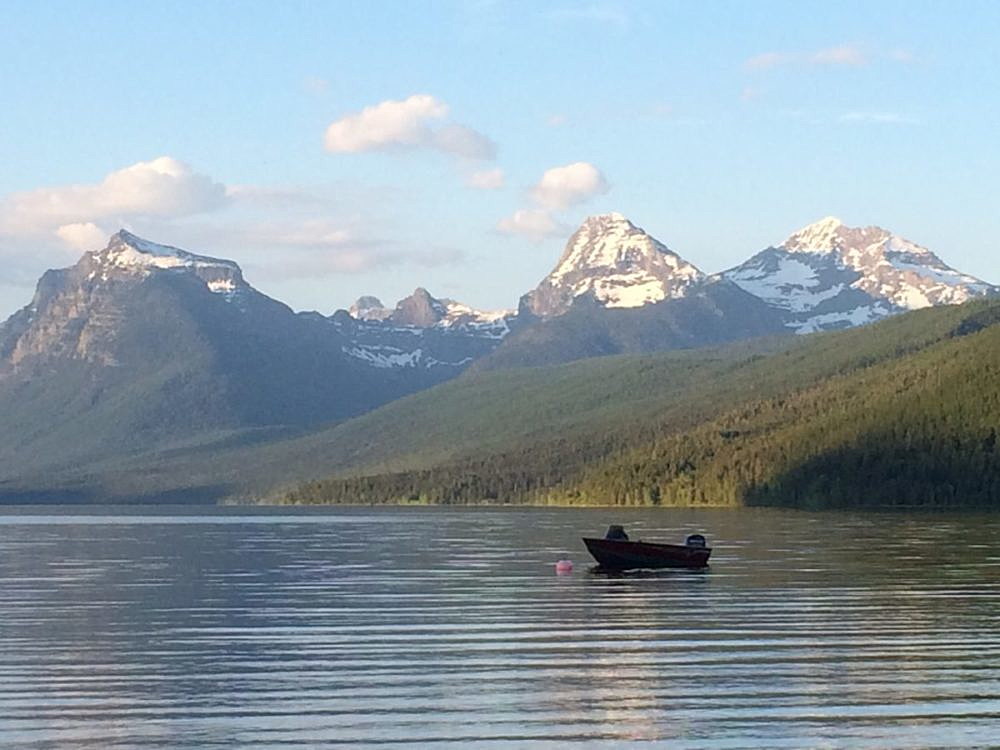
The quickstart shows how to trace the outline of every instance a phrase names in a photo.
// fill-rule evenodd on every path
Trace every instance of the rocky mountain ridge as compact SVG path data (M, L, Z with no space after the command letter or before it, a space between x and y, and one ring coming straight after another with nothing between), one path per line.
M512 311L485 312L452 300L435 298L424 288L418 287L411 295L399 301L394 309L387 308L374 296L361 297L346 311L340 310L329 319L350 343L343 348L346 354L375 368L416 368L459 372L474 361L495 349L517 323Z
M726 272L709 276L617 212L588 217L568 241L557 264L535 289L522 296L517 311L482 311L450 299L435 297L420 286L390 309L374 296L360 297L351 307L328 316L302 312L297 317L323 326L344 357L365 369L437 371L432 380L449 377L505 345L512 332L544 326L578 309L573 326L560 325L561 335L582 336L578 346L565 347L574 357L704 343L743 337L785 330L804 333L863 324L909 309L958 302L999 292L997 287L952 269L929 250L878 227L851 228L831 216L809 225ZM154 243L122 230L102 249L86 253L74 267L46 272L31 303L0 327L0 371L16 367L27 358L58 354L113 365L118 361L111 345L121 313L114 302L114 289L155 276L181 278L244 312L255 306L291 311L248 285L237 263ZM526 332L516 345L524 349L525 341L549 342L553 333ZM628 327L630 344L622 344L622 326ZM600 318L600 311L634 311ZM531 355L524 361L549 361L548 356Z

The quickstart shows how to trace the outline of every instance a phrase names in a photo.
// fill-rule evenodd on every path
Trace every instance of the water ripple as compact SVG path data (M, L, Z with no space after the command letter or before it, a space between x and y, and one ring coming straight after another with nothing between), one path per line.
M984 516L816 515L775 511L637 511L477 509L349 509L298 512L192 511L169 517L122 511L40 513L34 509L0 516L0 746L24 748L281 748L294 746L544 748L677 744L687 748L800 747L894 748L987 746L995 741L1000 709L1000 558L993 550L1000 522ZM636 537L675 539L704 530L716 548L710 570L609 576L591 573L578 536L601 531L609 521L625 522ZM571 555L578 565L571 576L554 576L553 561Z

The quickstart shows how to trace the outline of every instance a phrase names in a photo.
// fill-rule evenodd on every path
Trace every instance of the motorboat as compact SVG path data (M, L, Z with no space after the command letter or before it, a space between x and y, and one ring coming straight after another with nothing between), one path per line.
M583 538L586 547L602 569L617 570L675 568L703 568L707 566L712 550L707 544L705 537L700 534L690 534L683 545L657 543L630 540L621 525L611 525L603 538Z

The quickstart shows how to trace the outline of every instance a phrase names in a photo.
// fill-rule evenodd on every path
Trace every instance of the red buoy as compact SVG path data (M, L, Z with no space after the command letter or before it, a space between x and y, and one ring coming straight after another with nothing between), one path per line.
M570 574L573 569L573 563L567 559L562 559L555 563L555 569L557 574L562 575Z

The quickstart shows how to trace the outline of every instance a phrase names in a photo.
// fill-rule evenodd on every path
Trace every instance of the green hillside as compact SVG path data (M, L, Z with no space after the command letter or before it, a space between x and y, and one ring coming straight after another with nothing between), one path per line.
M985 404L980 421L955 418L953 440L964 446L991 440L981 429L992 418L997 388L988 377L998 352L995 340L1000 304L980 302L965 306L933 309L896 317L874 326L806 337L779 337L707 349L676 351L653 355L600 357L564 365L471 373L336 425L297 433L253 429L223 433L103 461L0 483L0 495L14 500L25 495L86 500L274 500L294 502L524 502L633 503L853 502L853 487L847 484L837 500L806 486L814 477L835 476L852 460L869 465L874 459L861 450L867 441L890 445L879 429L911 435L910 446L930 456L940 421L970 404ZM887 486L879 502L949 502L941 491L926 499L927 477L911 473L906 493ZM917 406L926 417L920 445L914 427L900 420ZM928 471L950 474L959 470L954 462ZM893 454L896 461L914 461L913 454Z
M338 428L339 435L379 449L368 453L364 448L332 469L333 477L304 484L282 496L286 502L545 502L638 504L947 505L997 503L1000 483L994 448L1000 411L1000 302L976 302L965 306L920 311L865 328L771 344L772 354L735 349L589 361L567 366L472 377L390 405Z

